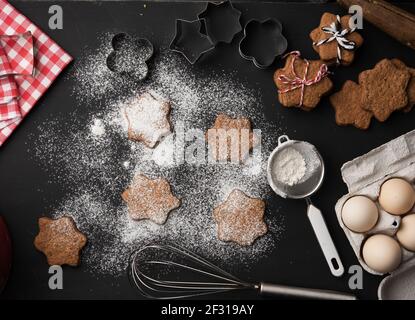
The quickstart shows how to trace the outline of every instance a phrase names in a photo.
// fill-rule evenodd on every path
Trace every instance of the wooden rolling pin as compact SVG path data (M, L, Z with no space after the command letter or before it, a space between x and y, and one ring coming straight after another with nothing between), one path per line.
M339 4L347 8L353 5L358 5L362 7L363 11L363 18L370 22L374 25L400 42L415 50L415 15L397 7L383 0L336 0Z

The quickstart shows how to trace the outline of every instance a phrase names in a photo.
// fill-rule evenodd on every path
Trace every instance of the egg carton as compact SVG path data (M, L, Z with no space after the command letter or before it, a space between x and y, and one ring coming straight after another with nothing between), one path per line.
M413 130L343 165L341 171L343 180L347 185L349 193L340 198L336 204L335 209L339 223L350 243L361 265L367 272L377 275L384 275L370 268L363 260L361 251L363 242L371 235L380 233L394 236L399 228L402 217L390 214L381 208L378 201L381 186L387 180L391 178L403 178L415 186L415 130ZM347 228L342 221L341 213L344 203L350 198L359 195L363 195L373 200L377 205L379 212L379 218L377 224L369 231L365 233L356 233ZM410 264L415 266L413 262L408 262L415 259L415 253L407 250L401 246L402 254L402 263L392 274L396 273Z

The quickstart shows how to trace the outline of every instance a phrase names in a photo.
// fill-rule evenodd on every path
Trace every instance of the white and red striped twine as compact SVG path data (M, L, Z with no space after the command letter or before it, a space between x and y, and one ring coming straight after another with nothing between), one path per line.
M294 74L294 78L291 78L285 75L278 76L278 80L287 85L289 85L289 87L285 89L279 89L278 92L281 93L285 93L301 88L301 93L299 106L301 107L303 105L305 88L306 86L310 86L319 82L325 77L329 74L328 68L326 64L322 64L319 69L315 77L311 79L307 79L308 71L310 62L306 59L304 59L306 66L303 77L298 76L295 70L295 62L301 55L299 51L294 51L285 55L284 58L290 55L294 55L294 59L292 59L291 65L292 73Z

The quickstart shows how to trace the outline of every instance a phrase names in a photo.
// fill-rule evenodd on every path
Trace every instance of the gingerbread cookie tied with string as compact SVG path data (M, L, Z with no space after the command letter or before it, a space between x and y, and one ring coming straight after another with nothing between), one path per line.
M314 109L319 103L322 97L331 91L333 84L329 77L329 73L327 65L321 60L311 60L303 59L297 50L286 55L286 59L285 66L274 73L274 81L278 89L278 97L281 104L286 107L297 107L307 111Z
M329 13L324 13L321 18L320 25L309 34L313 42L313 48L319 55L321 60L325 61L328 64L339 64L347 66L353 62L355 55L355 51L362 45L364 41L361 35L357 32L355 27L350 26L351 16L347 15L342 17Z

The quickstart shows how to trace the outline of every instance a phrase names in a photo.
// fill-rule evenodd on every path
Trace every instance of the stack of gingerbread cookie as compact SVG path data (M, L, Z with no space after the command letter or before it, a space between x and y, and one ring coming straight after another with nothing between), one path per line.
M313 49L319 54L320 60L310 60L302 58L298 51L294 51L286 55L286 62L284 67L276 70L274 74L274 81L278 89L278 97L281 104L285 107L296 107L308 111L314 109L319 103L322 97L328 94L333 86L332 82L329 77L330 73L328 67L332 65L340 65L347 66L351 64L355 57L355 52L364 42L363 38L350 23L351 15L346 15L342 17L331 13L324 13L321 18L319 26L310 32L310 37L312 41Z
M329 13L324 13L321 18L320 25L309 34L313 42L313 49L319 54L320 60L308 60L301 57L298 51L291 52L287 56L284 67L276 70L274 74L274 81L278 89L278 98L283 107L296 107L308 111L313 110L319 103L322 97L330 93L334 83L329 79L330 72L328 67L334 64L338 65L347 66L353 62L356 50L362 46L364 40L353 24L349 15L343 17ZM407 66L401 61L397 59L382 59L374 68L360 73L358 84L350 80L345 82L341 90L330 97L331 104L335 110L336 124L341 125L352 125L361 129L367 129L370 125L373 116L381 122L386 121L393 112L399 110L409 112L415 104L415 69Z
M361 72L359 76L359 84L349 80L345 82L341 90L330 97L331 104L335 110L336 116L336 123L339 125L353 125L358 128L365 129L369 127L372 117L375 117L378 121L382 122L386 121L393 112L400 110L407 112L411 110L415 103L415 69L407 67L403 62L397 59L383 59L372 69Z

